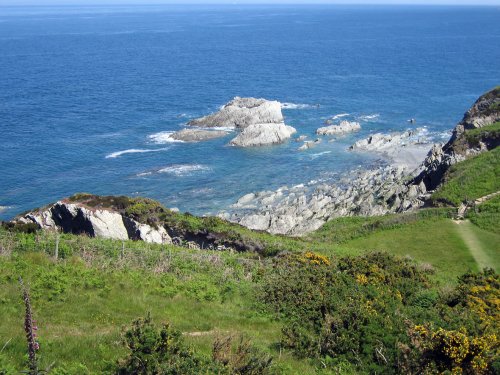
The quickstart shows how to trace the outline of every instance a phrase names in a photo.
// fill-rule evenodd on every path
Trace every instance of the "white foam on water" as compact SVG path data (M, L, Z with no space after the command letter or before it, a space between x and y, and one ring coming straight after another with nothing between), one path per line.
M158 149L131 149L120 151L114 152L109 154L105 157L106 159L111 158L116 158L120 156L125 154L138 153L143 153L156 152L168 150L168 148L162 148Z
M287 103L281 103L281 108L284 109L303 109L317 107L316 105L306 104Z
M380 114L371 114L369 115L363 115L358 117L359 120L364 121L368 121L376 119L380 117Z
M186 176L191 175L196 172L207 172L213 170L209 166L197 164L179 164L177 165L173 165L159 169L157 172L160 173L165 173L181 177L182 176Z
M170 136L176 132L170 131L162 131L164 132L160 132L149 135L148 138L151 142L158 144L177 143L184 143L184 141L174 139Z
M0 206L0 213L1 213L8 210L12 208L13 207L7 206Z
M225 131L232 132L236 130L236 128L234 127L225 127L222 126L218 127L202 128L205 130L214 130Z
M348 113L343 113L335 115L330 118L332 120L334 120L344 117L351 115Z
M331 153L331 151L323 151L325 152L321 152L313 154L310 155L311 160L313 160L323 155Z

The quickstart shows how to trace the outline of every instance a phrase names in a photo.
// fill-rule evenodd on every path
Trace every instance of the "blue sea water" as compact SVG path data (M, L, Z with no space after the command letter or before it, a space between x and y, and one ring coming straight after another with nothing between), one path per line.
M500 7L240 6L0 7L0 206L9 207L0 213L1 220L76 192L150 196L172 207L198 214L213 213L228 206L245 193L320 179L335 179L352 169L380 162L372 156L345 151L355 140L377 131L403 130L410 126L406 119L415 118L436 140L448 138L448 132L479 95L500 83ZM306 152L298 152L296 141L269 148L243 149L226 146L230 137L203 143L156 143L151 136L161 132L178 130L190 119L214 111L235 96L263 97L293 104L284 109L286 122L311 137L327 118L346 113L345 119L360 120L363 130L332 143L326 142Z

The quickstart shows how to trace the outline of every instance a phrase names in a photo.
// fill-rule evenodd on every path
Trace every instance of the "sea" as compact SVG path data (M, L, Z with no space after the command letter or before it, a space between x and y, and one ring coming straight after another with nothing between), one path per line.
M127 6L0 7L0 219L6 220L26 210L53 202L78 192L112 195L143 196L153 198L172 208L199 215L211 215L225 209L246 193L317 181L334 182L357 168L370 168L385 163L378 156L347 151L350 144L373 133L420 128L432 142L443 142L477 97L500 83L500 6L484 7L301 5L197 5ZM336 123L342 120L359 121L363 130L322 143L307 151L298 151L299 143L293 140L277 146L245 149L227 146L234 133L224 138L198 143L172 142L169 134L184 127L189 120L216 111L235 96L264 98L281 101L286 122L311 139L316 139L315 131L329 119Z

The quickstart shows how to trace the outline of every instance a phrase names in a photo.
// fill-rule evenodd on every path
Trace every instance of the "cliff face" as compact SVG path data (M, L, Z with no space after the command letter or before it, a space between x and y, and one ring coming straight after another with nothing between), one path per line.
M474 104L465 114L462 120L457 124L449 141L443 147L434 146L429 153L423 164L422 172L413 180L413 184L419 184L423 182L428 190L435 190L443 181L443 177L451 165L455 164L479 153L490 150L498 146L500 142L498 135L487 132L479 133L474 137L469 136L470 132L479 129L489 126L500 121L500 86L499 86L480 97Z
M43 229L56 229L65 233L82 234L86 234L93 237L99 237L123 240L141 240L152 243L171 243L172 239L164 228L160 226L156 227L148 224L141 223L119 212L109 209L98 209L86 206L83 202L71 202L67 200L62 200L44 209L32 211L18 218L17 221L23 223L32 223L36 224Z
M163 207L159 202L145 198L131 198L124 196L100 196L88 194L77 194L71 197L42 208L21 215L8 224L12 226L29 224L45 230L57 230L64 233L83 234L93 237L100 237L121 240L140 240L152 243L165 244L174 244L191 248L220 249L233 249L239 251L253 251L260 252L264 250L263 245L254 239L246 237L233 231L230 235L223 229L214 229L224 226L222 220L215 218L195 218L188 214L180 214Z

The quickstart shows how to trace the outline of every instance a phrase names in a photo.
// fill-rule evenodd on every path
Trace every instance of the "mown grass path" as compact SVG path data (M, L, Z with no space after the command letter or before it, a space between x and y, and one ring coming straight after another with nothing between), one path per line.
M490 257L484 250L481 242L474 231L473 224L468 220L454 220L454 223L457 224L456 228L458 233L466 245L469 249L471 254L478 265L480 269L487 267L495 269L495 263Z

